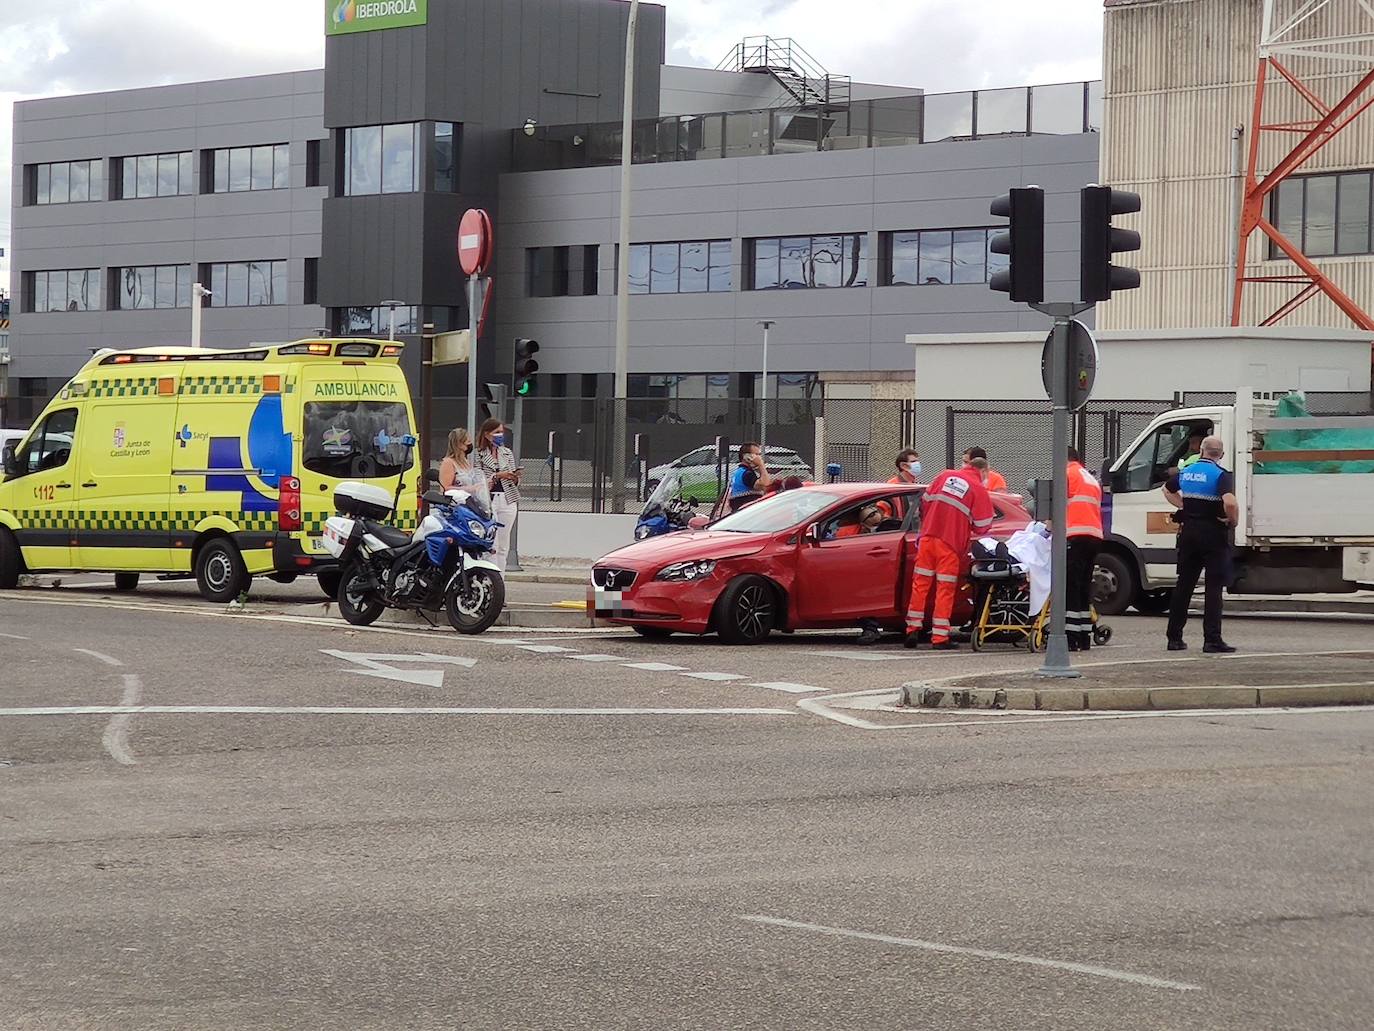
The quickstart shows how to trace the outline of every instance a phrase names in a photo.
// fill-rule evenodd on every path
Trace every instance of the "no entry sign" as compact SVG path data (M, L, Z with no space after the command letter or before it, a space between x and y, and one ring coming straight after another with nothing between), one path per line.
M484 209L468 209L460 221L458 237L458 255L460 266L467 276L482 275L490 263L493 239L492 223L489 214Z

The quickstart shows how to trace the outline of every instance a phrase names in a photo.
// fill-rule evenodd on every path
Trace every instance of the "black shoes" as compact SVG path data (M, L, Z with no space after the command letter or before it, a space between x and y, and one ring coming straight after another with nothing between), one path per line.
M878 628L870 627L865 627L857 639L857 643L861 645L872 645L878 643L881 637L881 632Z
M952 639L948 639L932 645L932 650L945 651L959 650L959 644Z
M904 648L913 649L919 647L921 635L919 631L908 632L904 640Z
M1228 654L1236 652L1237 648L1228 644L1221 640L1205 642L1202 649L1204 653L1211 654Z
M1180 639L1169 639L1167 646L1167 651L1182 651L1187 650L1188 646L1186 642Z

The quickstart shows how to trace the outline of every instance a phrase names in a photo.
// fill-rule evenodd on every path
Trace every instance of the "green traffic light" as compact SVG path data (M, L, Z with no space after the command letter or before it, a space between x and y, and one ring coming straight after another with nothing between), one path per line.
M530 381L526 380L519 384L517 391L518 394L523 396L529 394L531 389L531 385Z

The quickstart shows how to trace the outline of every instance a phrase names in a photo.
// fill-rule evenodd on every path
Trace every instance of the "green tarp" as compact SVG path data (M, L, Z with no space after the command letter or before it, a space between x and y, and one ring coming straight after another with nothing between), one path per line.
M1374 450L1374 429L1346 429L1279 430L1264 433L1264 449L1279 451ZM1374 461L1334 461L1292 462L1256 463L1255 472L1261 474L1333 474L1374 473ZM1294 393L1281 398L1276 407L1274 417L1288 419L1311 418L1303 394Z

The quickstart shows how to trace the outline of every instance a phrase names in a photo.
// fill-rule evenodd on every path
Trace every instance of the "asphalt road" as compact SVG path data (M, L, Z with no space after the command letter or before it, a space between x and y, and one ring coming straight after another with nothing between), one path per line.
M973 656L856 648L852 635L796 635L758 648L730 649L708 639L649 644L625 633L508 631L473 638L392 627L370 632L284 613L298 599L263 600L234 615L160 588L123 597L68 587L0 595L0 1028L509 1028L1362 1029L1374 1011L1374 808L1370 801L1374 712L1264 713L1021 724L1000 720L865 729L844 723L823 699L946 670L1014 668L1037 660L1008 651ZM1367 648L1366 623L1250 619L1229 624L1228 637L1252 654ZM1163 629L1155 619L1115 619L1116 639L1094 662L1159 656Z

